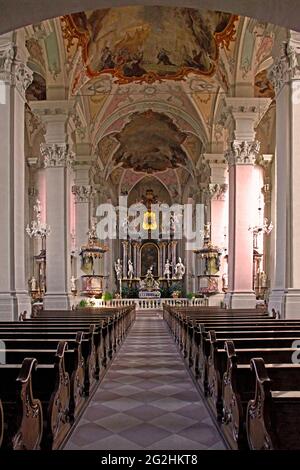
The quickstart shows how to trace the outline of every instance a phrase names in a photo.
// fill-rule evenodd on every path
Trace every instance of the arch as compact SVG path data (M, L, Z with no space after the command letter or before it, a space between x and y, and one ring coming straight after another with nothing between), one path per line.
M136 1L112 0L53 0L50 2L45 2L36 9L36 0L24 0L21 5L19 0L2 0L1 5L0 28L0 34L31 24L35 24L43 20L81 11L86 10L114 7L132 5L159 5L208 9L213 10L218 10L250 17L255 18L263 22L268 22L299 31L300 27L299 19L300 15L300 4L298 0L290 0L286 1L278 0L266 0L263 2L259 0L222 0L149 0Z
M203 144L207 143L209 137L203 128L202 123L196 122L194 118L187 112L173 105L167 104L163 102L157 102L144 100L137 103L124 106L109 116L109 118L105 119L99 127L95 124L97 131L93 138L93 145L96 146L101 139L106 135L112 133L110 129L114 122L122 118L125 119L129 117L133 112L142 112L148 109L152 109L153 111L162 112L176 120L179 116L183 120L193 129L193 133L202 140Z

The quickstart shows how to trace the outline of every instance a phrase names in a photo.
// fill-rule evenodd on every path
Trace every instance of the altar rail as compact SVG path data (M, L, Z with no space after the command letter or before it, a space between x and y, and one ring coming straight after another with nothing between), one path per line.
M208 306L208 298L198 298L194 299L180 298L175 299L163 298L157 299L114 299L107 301L102 301L100 305L107 307L118 307L127 306L135 304L137 310L163 310L163 303L174 307L176 306L180 307L181 306L187 307L196 306Z

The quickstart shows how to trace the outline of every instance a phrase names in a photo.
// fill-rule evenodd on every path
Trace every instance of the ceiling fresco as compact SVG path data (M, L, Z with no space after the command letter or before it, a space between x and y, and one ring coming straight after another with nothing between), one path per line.
M115 135L115 139L121 144L114 157L116 165L120 165L124 168L131 168L138 172L152 173L165 170L169 168L176 168L181 165L186 166L187 156L182 147L187 135L181 131L177 127L169 117L163 114L149 110L142 113L135 113L131 116L130 121L126 124L121 132Z
M86 74L90 79L110 72L120 84L128 83L133 81L153 83L157 80L170 79L180 80L192 72L196 74L211 76L215 73L218 62L220 48L228 48L231 42L235 40L235 23L238 17L227 13L197 10L186 8L175 8L156 6L134 6L122 8L112 8L68 15L62 18L63 32L68 48L72 47L76 41L81 48L83 61Z

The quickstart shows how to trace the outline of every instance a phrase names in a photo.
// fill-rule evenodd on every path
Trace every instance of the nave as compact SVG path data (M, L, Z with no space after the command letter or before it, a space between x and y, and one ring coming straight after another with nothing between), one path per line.
M125 341L66 445L65 450L131 450L148 449L197 450L222 450L226 448L193 381L163 320L160 313L140 312Z

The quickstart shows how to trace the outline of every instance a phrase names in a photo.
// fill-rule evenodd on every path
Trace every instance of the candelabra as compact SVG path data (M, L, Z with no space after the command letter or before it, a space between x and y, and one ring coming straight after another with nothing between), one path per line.
M49 226L41 221L41 207L40 202L37 198L36 204L35 204L33 209L36 214L36 220L33 220L30 225L28 224L26 228L26 231L30 238L41 238L43 242L48 235L49 235L51 230Z
M41 251L39 255L33 257L39 266L38 271L38 275L39 277L37 293L39 299L46 290L46 255L45 242L46 238L50 233L50 226L49 226L41 221L41 208L40 201L37 199L33 209L36 214L36 220L33 220L30 225L28 223L26 228L26 232L30 238L41 238L42 244ZM32 293L36 291L36 281L34 275L31 279L31 291Z
M260 234L264 234L269 235L271 232L273 228L273 223L266 218L265 218L263 223L259 225L253 226L249 226L248 230L252 232L253 234L253 240L254 248L257 249L257 245L258 237Z

